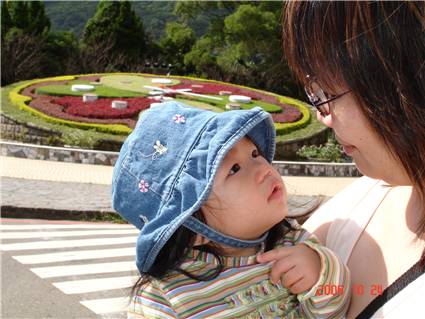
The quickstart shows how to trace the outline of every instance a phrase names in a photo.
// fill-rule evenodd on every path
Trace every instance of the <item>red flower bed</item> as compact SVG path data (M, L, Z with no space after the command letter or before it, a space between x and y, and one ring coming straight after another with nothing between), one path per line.
M92 102L88 102L84 103L82 96L67 96L59 97L39 95L33 92L38 87L53 84L64 84L69 81L49 81L34 84L24 89L21 93L34 99L30 102L30 106L48 115L67 120L84 122L88 123L111 124L124 124L134 129L139 112L149 108L151 103L156 102L146 97L128 98L102 98ZM271 113L272 117L275 123L290 123L301 119L302 114L296 107L278 102L277 97L266 93L262 93L231 85L217 83L203 82L187 79L180 79L181 84L170 87L174 89L185 88L191 88L193 93L218 95L220 91L230 91L232 94L248 96L255 100L260 100L280 106L283 110L279 113ZM127 101L129 106L125 109L113 109L111 106L113 100ZM87 76L83 78L90 81L99 79L99 76ZM195 87L198 85L203 87Z
M190 92L201 94L205 94L218 95L220 91L230 91L234 95L243 95L251 97L253 99L264 100L264 94L245 89L231 85L219 84L192 81L188 83L183 83L170 87L176 89L189 88L193 90ZM202 87L192 87L192 85L202 85Z
M206 82L202 82L194 81L186 79L179 79L181 83L170 88L177 89L188 88L192 89L192 93L207 94L218 95L220 91L228 91L232 92L232 95L243 95L251 97L252 99L261 100L268 103L275 104L280 104L276 97L272 95L259 92L243 88L233 85L229 85L217 83ZM201 85L204 87L192 87L192 85Z
M301 119L302 117L302 113L296 108L292 106L288 105L283 105L282 108L282 113L273 113L271 114L274 122L277 123L292 123L297 121Z
M136 120L128 118L124 119L103 119L87 118L79 116L72 115L68 113L64 112L64 107L53 102L54 99L58 99L60 97L48 96L39 96L34 99L30 102L30 106L40 111L45 114L58 118L72 121L88 123L105 124L121 124L129 126L130 128L134 128L136 124Z
M153 101L150 99L144 97L132 98L103 98L90 102L83 102L82 97L66 96L64 97L57 98L52 102L64 107L65 112L72 115L90 118L105 119L115 119L130 118L138 115L139 112L148 108ZM127 101L129 106L125 109L115 109L111 107L113 100Z

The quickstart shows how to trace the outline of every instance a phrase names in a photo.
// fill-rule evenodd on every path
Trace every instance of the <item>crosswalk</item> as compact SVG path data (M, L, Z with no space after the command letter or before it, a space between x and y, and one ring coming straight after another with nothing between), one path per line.
M128 305L130 289L138 278L138 272L134 262L135 244L138 232L133 226L129 225L98 223L80 223L58 222L52 223L43 222L36 224L12 224L4 223L0 224L0 251L10 252L15 260L22 264L27 265L34 274L43 279L47 280L64 294L78 296L80 303L95 314L105 318L125 318L125 312Z

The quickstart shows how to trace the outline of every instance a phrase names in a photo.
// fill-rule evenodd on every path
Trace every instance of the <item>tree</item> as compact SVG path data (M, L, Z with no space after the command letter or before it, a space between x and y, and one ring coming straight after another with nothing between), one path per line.
M22 30L27 30L29 22L28 9L28 5L26 1L7 1L7 6L9 9L10 14L12 19L12 26Z
M184 60L185 66L188 72L192 74L192 72L201 77L220 80L223 79L223 75L217 63L217 49L215 48L216 44L209 36L204 36L197 40L190 52L189 52L184 56Z
M46 63L45 48L46 38L50 28L50 22L45 13L43 2L37 1L2 1L2 48L1 63L2 71L1 84L4 85L20 80L46 75L43 70L43 63Z
M191 28L184 24L176 22L171 22L166 24L165 34L160 41L160 47L166 61L174 66L174 70L178 73L181 73L185 71L184 62L184 55L190 51L192 47L196 40L194 32Z
M212 10L214 14L210 21L209 32L198 40L190 52L185 55L185 62L197 75L242 84L267 90L282 94L298 96L300 91L298 87L291 78L290 73L282 52L282 36L280 23L282 3L266 1L233 2L208 2L193 1L189 2L179 2L176 6L175 12L179 14L182 19L192 18L203 10Z
M102 50L108 57L105 61L103 68L122 70L129 64L135 63L143 54L146 46L143 25L141 21L132 9L129 1L124 1L120 2L114 1L100 1L95 15L89 19L83 32L82 41L82 47L84 54L87 58L96 59L96 53L92 47L102 48ZM116 64L117 56L121 57L121 65ZM122 61L123 57L125 61Z
M13 26L12 19L10 15L8 6L8 2L4 1L2 1L1 6L1 39L2 43L3 43L4 38L7 33Z
M7 1L7 5L11 17L11 21L12 27L22 30L26 34L39 35L43 34L47 34L50 28L50 21L45 12L43 2L39 1Z
M28 26L28 32L32 34L46 34L49 32L51 24L50 21L45 12L44 5L41 1L30 1L28 4L28 19L29 17Z
M78 40L73 32L50 32L46 38L43 48L43 72L50 75L74 74L82 72L82 67L80 59L79 46Z
M42 76L43 42L33 36L25 34L22 30L16 28L12 28L5 37L4 43L2 45L1 64L2 68L1 77L1 85L3 86L18 81Z

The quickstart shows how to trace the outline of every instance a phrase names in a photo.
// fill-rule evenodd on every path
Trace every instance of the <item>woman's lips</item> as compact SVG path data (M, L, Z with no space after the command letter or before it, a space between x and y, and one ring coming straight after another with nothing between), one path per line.
M349 156L353 156L352 155L356 149L356 147L352 145L350 145L341 140L338 136L335 136L339 144L342 146L343 150L344 153Z
M356 148L354 146L348 145L342 145L343 150L346 155L351 156L354 152Z

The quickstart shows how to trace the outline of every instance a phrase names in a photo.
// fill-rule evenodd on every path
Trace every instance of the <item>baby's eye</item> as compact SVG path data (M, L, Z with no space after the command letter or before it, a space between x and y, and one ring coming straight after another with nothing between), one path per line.
M233 175L239 171L240 169L240 165L238 164L234 164L231 168L229 172L229 175Z
M252 157L255 158L259 156L260 156L258 149L254 149L252 152Z

